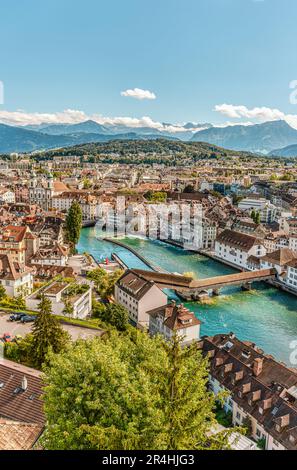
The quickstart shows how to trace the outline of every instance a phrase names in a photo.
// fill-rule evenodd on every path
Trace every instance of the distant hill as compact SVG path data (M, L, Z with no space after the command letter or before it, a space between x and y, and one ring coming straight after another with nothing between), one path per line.
M39 129L39 133L40 132L51 135L65 135L81 133L102 134L108 134L111 132L107 128L91 120L88 120L81 123L73 124L57 124L53 125L43 126Z
M80 133L92 133L108 135L112 134L114 135L135 133L140 136L153 134L157 136L188 141L193 137L193 129L202 130L213 126L208 123L193 123L189 122L183 125L179 125L179 132L173 132L167 129L176 127L176 125L171 123L162 123L165 129L161 130L146 126L138 127L133 127L123 124L118 124L110 123L103 125L99 124L93 120L88 120L83 122L75 124L51 124L51 125L43 123L38 125L29 125L23 126L23 129L32 130L52 135L70 135Z
M0 153L21 152L30 152L39 149L45 149L70 145L76 143L73 141L69 142L69 140L63 136L55 136L45 135L35 131L0 124Z
M256 125L246 126L240 125L223 127L223 128L214 127L209 129L200 131L194 134L191 141L202 141L227 148L231 148L235 150L241 150L266 154L277 148L284 147L293 144L297 144L297 131L291 127L284 121L274 121Z
M58 135L52 135L41 132L0 124L0 153L23 152L30 152L38 150L44 150L72 146L80 144L98 142L106 142L117 139L126 140L135 140L139 139L152 140L157 138L160 136L153 133L140 136L136 133L116 134L105 134L81 132ZM171 140L176 140L176 138L172 136Z
M274 150L269 153L269 156L289 157L297 157L297 144L292 144L294 145L290 145L283 148L277 149Z
M54 156L63 155L64 157L68 155L76 155L83 156L89 154L93 158L97 157L101 162L110 163L116 162L121 163L143 164L160 163L172 166L177 165L188 165L202 158L223 158L227 156L236 156L239 158L251 157L252 153L228 150L209 144L202 142L185 142L162 138L156 139L135 139L129 140L125 139L111 140L109 142L91 143L83 144L72 147L50 150L36 154L36 158L46 159Z

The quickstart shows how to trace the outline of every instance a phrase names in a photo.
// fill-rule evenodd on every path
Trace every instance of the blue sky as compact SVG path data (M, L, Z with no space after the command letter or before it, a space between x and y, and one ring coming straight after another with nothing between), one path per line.
M265 107L295 117L297 107L289 102L289 83L297 78L297 4L296 0L83 0L0 0L0 29L1 51L0 79L4 85L4 104L0 105L0 120L7 122L35 122L39 120L66 119L67 114L55 115L69 109L82 111L87 117L95 115L103 118L126 117L139 119L146 115L154 122L183 122L187 121L223 123L227 121L242 122L255 122L279 116L275 111L252 111L258 107ZM136 99L130 96L122 96L121 92L135 87L155 94L155 99ZM69 120L81 120L85 115L77 113L69 113ZM240 110L231 108L219 107L223 104L246 107ZM40 116L35 113L46 113L55 117Z

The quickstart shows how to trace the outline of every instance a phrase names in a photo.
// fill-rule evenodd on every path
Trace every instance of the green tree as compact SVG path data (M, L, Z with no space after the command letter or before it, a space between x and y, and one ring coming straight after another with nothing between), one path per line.
M87 274L87 278L93 282L96 290L99 295L104 299L113 295L114 287L116 282L123 273L123 271L119 269L115 270L113 273L109 273L102 268L97 268L91 271Z
M2 284L0 282L0 301L4 299L6 296L6 291Z
M113 326L119 331L123 331L127 330L129 318L127 309L120 305L111 303L111 304L104 305L100 302L93 302L93 315L100 319L104 322Z
M32 336L33 336L31 348L32 361L37 368L40 368L44 362L46 362L48 353L51 351L58 353L62 351L66 346L69 340L69 335L61 326L58 319L52 314L52 309L50 300L43 296L39 305L39 312L33 325L32 332Z
M196 346L182 348L176 337L172 343L167 343L159 336L152 338L134 329L130 334L120 334L112 333L104 339L97 339L73 343L70 348L58 355L50 354L50 365L45 366L45 387L44 400L46 417L48 425L43 438L43 444L46 449L79 449L122 450L149 449L164 450L223 449L228 447L228 438L230 430L217 433L213 432L217 423L214 415L215 401L214 393L207 391L208 371L208 360L202 357Z
M161 203L166 202L167 197L167 193L163 191L158 191L154 192L150 190L144 194L144 196L148 201L157 203Z
M107 288L107 275L106 271L102 268L97 268L87 273L87 279L91 280L94 284L95 289L98 293L103 292L105 292Z
M73 310L74 312L73 306L69 300L67 300L64 302L64 306L63 313L64 315L70 317L73 315Z
M258 211L255 216L254 222L257 224L260 224L261 220L261 216L259 211Z
M87 178L86 177L83 181L83 189L90 189L92 185L91 181Z
M77 201L73 201L66 217L66 235L67 239L71 246L71 251L75 253L75 247L79 240L80 236L81 229L82 223L82 211L80 206Z

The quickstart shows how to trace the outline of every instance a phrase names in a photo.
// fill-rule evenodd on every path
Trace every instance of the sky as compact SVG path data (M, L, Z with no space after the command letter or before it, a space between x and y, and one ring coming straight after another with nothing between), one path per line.
M249 124L276 119L285 119L297 128L297 75L297 0L58 0L0 0L0 101L3 93L3 102L0 106L0 122L22 125L44 122L78 122L91 118L103 123L124 123L134 126L162 127L162 123L178 124L190 121L196 123L210 122L219 125L239 123Z

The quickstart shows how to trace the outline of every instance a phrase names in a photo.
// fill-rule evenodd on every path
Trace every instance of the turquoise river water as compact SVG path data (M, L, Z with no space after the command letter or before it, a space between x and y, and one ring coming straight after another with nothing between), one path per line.
M221 295L212 299L210 304L201 304L196 302L185 303L202 322L201 329L201 336L233 331L240 339L253 341L267 353L286 363L290 366L291 343L297 339L297 297L278 290L263 283L256 283L253 290L249 292L244 292L238 287L226 288L221 291ZM166 270L172 272L192 272L196 278L205 278L235 272L232 268L200 255L171 246L161 242L131 237L125 237L121 241L135 249L147 259ZM98 260L103 260L114 252L131 268L148 269L138 258L127 250L105 241L96 239L102 234L95 227L83 229L78 246L79 252L89 252Z

